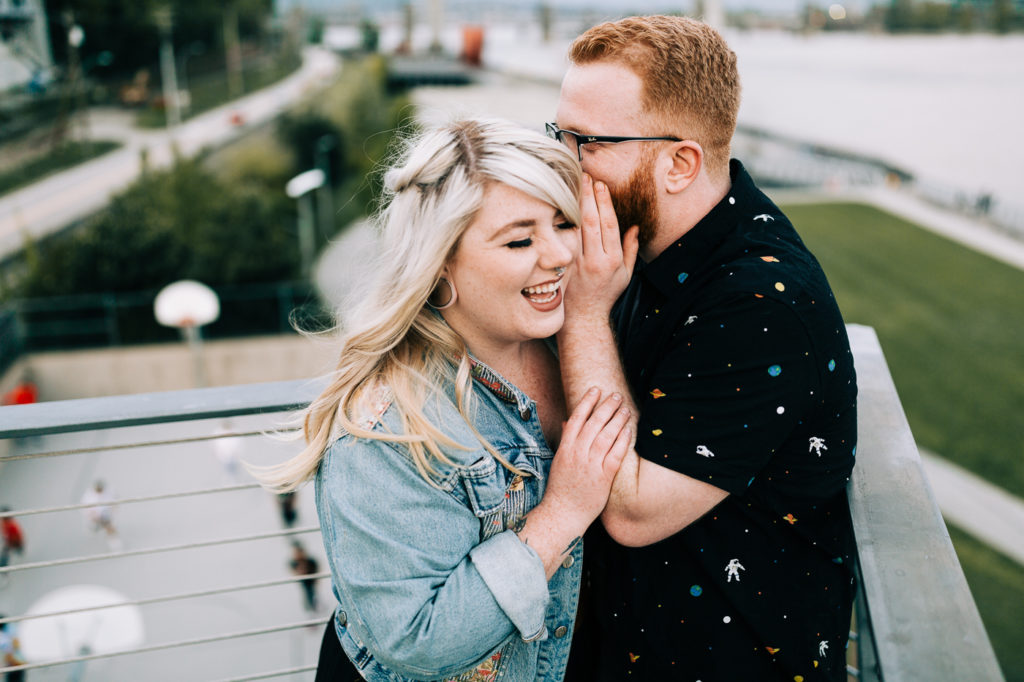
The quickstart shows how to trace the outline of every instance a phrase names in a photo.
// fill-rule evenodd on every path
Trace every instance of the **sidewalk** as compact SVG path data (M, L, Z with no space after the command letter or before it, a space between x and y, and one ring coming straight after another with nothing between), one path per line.
M88 216L105 206L112 195L126 188L141 172L141 159L144 153L149 168L162 168L171 164L175 155L192 156L205 147L222 144L242 134L246 128L270 121L312 89L332 76L339 66L338 57L321 48L306 48L301 69L278 83L190 119L174 131L135 129L131 120L104 109L90 115L86 123L96 139L113 139L124 144L120 149L0 197L0 258L22 248L26 238L39 239Z

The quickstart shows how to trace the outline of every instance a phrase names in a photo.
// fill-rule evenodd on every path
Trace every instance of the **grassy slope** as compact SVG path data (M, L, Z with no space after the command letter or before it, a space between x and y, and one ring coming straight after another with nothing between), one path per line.
M875 327L917 443L950 459L1024 498L1024 299L1024 271L996 261L876 209L858 204L790 206L786 211L826 271L847 321Z
M847 321L875 327L917 443L949 458L1023 497L1024 492L1024 369L1024 273L873 208L857 204L790 206L786 211L824 267ZM1008 682L1024 682L1024 634L1019 613L1024 602L1024 568L955 528L949 528L956 550Z
M1021 608L1024 603L1024 572L1020 565L953 527L949 530L963 569L989 635L1007 682L1024 682L1024 628L1021 624Z

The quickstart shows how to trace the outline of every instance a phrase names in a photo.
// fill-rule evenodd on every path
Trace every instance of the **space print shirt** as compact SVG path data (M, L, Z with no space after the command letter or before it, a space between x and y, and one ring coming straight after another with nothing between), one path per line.
M856 451L856 379L844 322L822 269L780 210L756 187L740 163L732 161L732 190L704 219L650 263L640 267L616 309L618 339L629 383L641 411L636 448L641 457L731 493L722 503L681 532L646 548L621 548L598 530L587 548L600 646L598 679L769 681L845 680L845 653L854 587L854 544L846 493Z

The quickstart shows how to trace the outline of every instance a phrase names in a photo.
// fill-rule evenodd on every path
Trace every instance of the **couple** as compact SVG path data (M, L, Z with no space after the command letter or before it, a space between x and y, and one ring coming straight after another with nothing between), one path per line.
M305 411L306 450L273 472L271 482L286 490L312 477L338 606L325 634L317 679L418 680L845 680L845 652L853 591L853 540L845 491L856 445L855 380L845 328L826 278L787 220L728 154L740 97L735 56L717 33L699 22L679 17L645 17L598 25L574 41L550 139L505 123L467 119L419 136L385 178L390 200L381 215L382 253L377 275L348 317L339 365L329 386Z

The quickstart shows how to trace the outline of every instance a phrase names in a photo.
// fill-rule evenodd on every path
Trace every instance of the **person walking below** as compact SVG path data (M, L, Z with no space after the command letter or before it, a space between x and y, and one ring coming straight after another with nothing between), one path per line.
M23 665L27 662L21 656L20 645L15 628L11 623L0 623L0 661L3 667L13 667ZM6 682L23 682L25 678L25 670L17 670L15 671L7 672L5 678ZM0 614L0 619L4 618L4 614Z
M293 555L289 565L292 573L298 576L308 576L316 574L319 570L318 563L314 558L308 555L300 542L296 541L292 543ZM316 612L317 608L316 587L316 578L303 578L299 582L304 594L304 605L306 610L310 612Z
M122 544L112 520L112 502L114 498L102 480L96 480L93 487L86 491L82 498L82 503L92 505L85 510L86 517L91 522L94 533L102 530L106 533L108 544L113 551L121 548Z
M0 511L3 515L0 525L2 528L2 548L0 548L0 567L6 567L9 563L11 553L16 552L20 555L24 552L24 535L20 524L10 515L11 511L9 507L3 507Z

